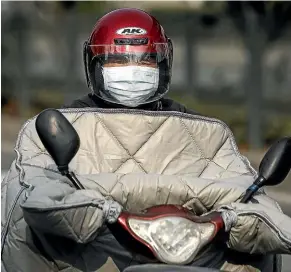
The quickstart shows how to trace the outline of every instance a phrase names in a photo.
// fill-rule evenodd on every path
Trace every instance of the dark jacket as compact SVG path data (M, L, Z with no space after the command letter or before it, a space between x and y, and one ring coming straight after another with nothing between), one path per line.
M184 105L178 103L171 99L167 98L163 98L159 100L159 101L143 105L137 108L140 109L154 111L174 111L191 114L195 115L199 115L199 114L192 110L187 109ZM65 105L62 107L67 108L83 108L87 107L94 108L128 108L121 105L120 105L109 103L92 94L88 94L76 100L75 100L70 104Z

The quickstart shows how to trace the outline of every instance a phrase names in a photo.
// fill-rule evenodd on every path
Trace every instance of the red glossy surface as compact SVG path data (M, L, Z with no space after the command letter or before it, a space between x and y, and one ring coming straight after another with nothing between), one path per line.
M158 218L173 216L186 218L194 222L203 224L204 223L211 223L215 225L215 230L212 236L209 240L210 243L216 235L218 231L224 227L223 220L220 213L216 212L210 213L205 216L194 216L192 212L185 208L181 206L175 205L160 205L149 208L141 213L136 213L132 214L128 212L122 212L118 219L118 221L124 229L125 229L137 240L149 248L156 257L158 257L150 244L149 244L134 233L129 226L128 223L129 218L133 218L143 220L147 220L152 221Z
M115 45L114 39L123 38L148 38L148 45L131 46L127 45L120 45L111 48L113 54L116 49L119 53L126 52L149 52L156 53L156 47L152 46L154 42L155 43L163 43L167 44L168 42L163 29L155 18L143 11L131 8L127 9L116 10L109 13L104 16L99 20L97 22L94 27L89 40L89 45ZM143 34L130 34L132 35L119 34L120 30L124 28L129 28L134 27L139 28L147 32ZM103 54L102 50L105 50L105 47L95 47L91 47L93 54Z

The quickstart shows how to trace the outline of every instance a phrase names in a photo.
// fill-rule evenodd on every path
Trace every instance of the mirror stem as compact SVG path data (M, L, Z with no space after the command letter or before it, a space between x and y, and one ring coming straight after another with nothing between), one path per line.
M86 189L83 186L77 178L73 172L67 172L66 175L66 177L70 179L70 180L76 188L76 189L80 190L82 189Z
M80 182L73 172L69 172L68 166L66 165L64 166L58 166L58 169L59 171L62 175L67 177L73 184L76 188L76 189L80 190L81 189L85 189Z
M85 189L78 179L73 172L65 171L61 172L62 175L67 177L73 184L77 190Z
M259 176L251 186L247 189L245 194L241 201L239 202L242 203L247 203L253 195L256 191L257 192L265 180L263 177Z

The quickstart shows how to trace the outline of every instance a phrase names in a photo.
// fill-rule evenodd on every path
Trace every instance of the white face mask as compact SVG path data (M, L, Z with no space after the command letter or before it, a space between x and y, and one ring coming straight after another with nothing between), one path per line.
M109 91L110 93L117 101L126 106L132 107L136 107L144 102L153 95L157 91L159 82L159 68L154 68L138 66L124 66L122 67L103 67L104 86L105 90Z

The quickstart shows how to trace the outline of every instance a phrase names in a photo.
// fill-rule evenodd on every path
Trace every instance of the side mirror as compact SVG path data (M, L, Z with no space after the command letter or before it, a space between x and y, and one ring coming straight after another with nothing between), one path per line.
M258 177L252 185L247 189L246 193L240 203L246 203L256 191L260 188L264 186L271 186L279 184L285 179L289 172L291 167L291 137L286 137L279 140L272 145L263 158L260 164L259 168Z
M279 140L272 145L263 158L260 164L259 169L259 177L263 178L262 186L266 185L271 186L279 184L284 181L290 170L291 166L291 137L286 137Z
M47 150L54 160L60 172L64 175L68 172L68 166L70 162L76 154L80 146L80 139L76 131L69 121L64 117L62 113L57 110L53 109L48 109L41 112L37 117L35 125L36 126L36 130L43 144Z

